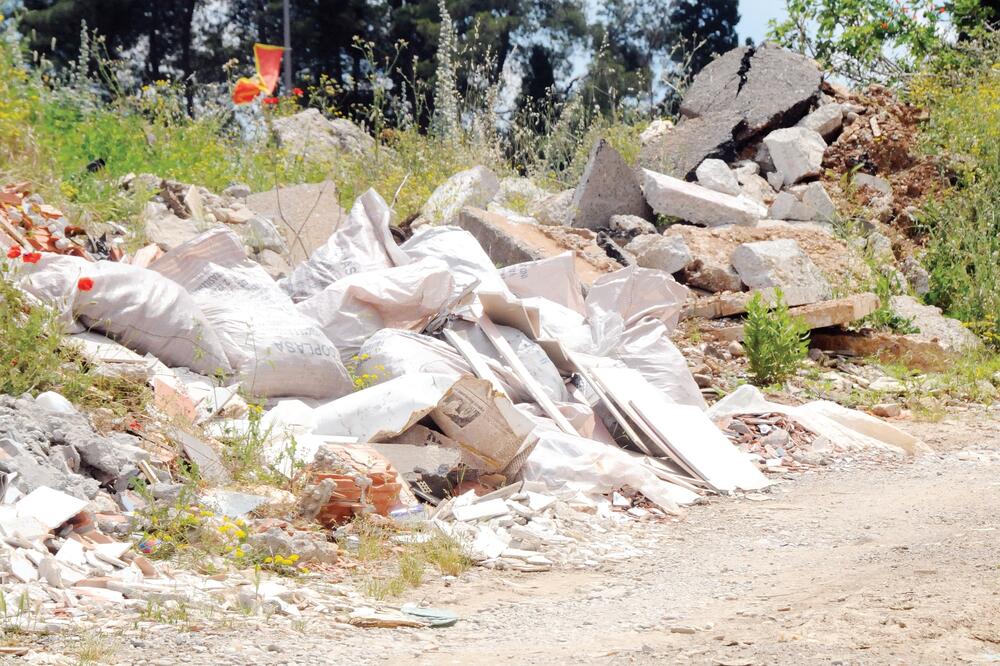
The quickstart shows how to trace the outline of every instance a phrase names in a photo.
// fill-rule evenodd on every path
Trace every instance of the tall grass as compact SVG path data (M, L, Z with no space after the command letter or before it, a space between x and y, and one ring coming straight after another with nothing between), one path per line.
M957 65L922 75L912 86L914 100L930 109L930 119L923 135L926 150L938 156L954 187L941 198L927 203L919 215L919 230L926 235L926 263L931 276L931 289L928 300L965 322L993 347L1000 349L1000 192L1000 39L995 34L991 40L976 47L977 57L959 60Z

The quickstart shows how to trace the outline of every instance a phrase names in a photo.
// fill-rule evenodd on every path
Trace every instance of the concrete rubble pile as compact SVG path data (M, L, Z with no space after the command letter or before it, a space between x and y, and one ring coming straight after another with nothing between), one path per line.
M865 292L835 299L832 280L851 273L852 249L833 234L836 208L820 180L826 146L865 111L835 101L815 64L800 56L769 46L737 49L712 63L693 81L677 125L652 132L635 170L604 140L596 144L578 188L551 196L524 179L501 179L483 166L457 174L435 191L405 237L383 196L371 189L343 212L330 182L254 194L236 184L221 194L141 175L122 184L158 192L144 214L150 246L128 254L118 229L84 242L65 225L40 246L23 231L60 217L21 187L4 190L1 243L41 251L38 261L18 265L16 284L33 299L51 304L68 324L72 343L100 373L149 383L156 418L191 427L164 427L162 439L96 434L82 414L55 398L5 399L2 410L39 412L36 424L0 425L0 467L7 475L0 521L7 549L2 574L41 603L84 604L199 596L293 615L308 606L324 612L349 606L298 588L254 590L228 580L199 579L153 566L128 539L140 534L144 503L176 502L180 487L167 470L182 456L217 487L192 500L183 518L247 535L230 547L305 554L321 568L339 555L330 530L358 516L377 514L414 522L452 537L483 566L532 572L567 563L588 566L630 553L628 542L601 537L607 526L657 516L677 516L702 497L765 489L778 474L815 465L839 452L871 449L898 456L920 452L922 444L878 419L822 401L794 407L769 403L747 386L708 408L703 387L670 337L684 316L714 319L709 336L739 352L740 315L752 294L782 290L796 314L827 334L876 310L879 298ZM237 487L225 469L217 440L263 435L267 464L277 473L306 480L299 496L276 498ZM367 143L347 131L331 134L326 150L364 150ZM347 619L360 625L427 620L371 612ZM288 521L262 518L258 508L281 505ZM676 221L661 234L652 223L656 216ZM244 398L263 400L267 410L256 414ZM527 203L528 216L510 210L514 200ZM290 146L298 140L294 128L283 128Z

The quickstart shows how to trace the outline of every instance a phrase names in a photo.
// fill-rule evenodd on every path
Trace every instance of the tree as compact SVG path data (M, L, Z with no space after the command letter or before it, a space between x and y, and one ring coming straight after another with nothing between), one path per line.
M739 43L736 27L740 19L738 8L738 0L676 0L669 14L669 25L663 42L673 45L671 60L684 69L687 76L693 76L717 56L737 47Z

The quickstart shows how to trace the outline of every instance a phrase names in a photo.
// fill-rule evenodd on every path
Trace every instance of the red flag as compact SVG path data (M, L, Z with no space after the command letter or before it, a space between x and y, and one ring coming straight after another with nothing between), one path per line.
M256 72L255 76L251 78L241 78L237 81L232 93L233 104L244 104L252 102L262 92L270 95L276 87L280 74L281 63L284 49L278 46L259 44L254 44L254 56Z

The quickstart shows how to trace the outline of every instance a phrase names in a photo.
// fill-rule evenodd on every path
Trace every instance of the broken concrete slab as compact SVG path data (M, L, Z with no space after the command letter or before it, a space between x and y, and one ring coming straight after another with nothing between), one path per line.
M919 333L909 335L914 339L934 343L941 347L944 351L955 353L979 349L983 346L982 341L959 321L943 315L940 308L922 304L913 297L903 295L891 297L889 307L896 315L912 321L914 326L919 329Z
M716 115L686 119L676 127L656 140L642 146L640 152L639 165L678 178L688 178L706 158L730 159L738 152L734 136L741 124L741 118L735 115Z
M691 253L683 239L677 236L643 235L635 238L626 246L625 250L635 256L636 263L639 267L656 269L671 273L675 273L689 266L693 260Z
M842 298L790 308L790 315L800 321L810 330L841 326L860 319L875 311L879 306L879 299L875 294L867 292ZM743 323L733 325L703 327L702 332L706 338L722 342L738 341L743 339L744 329Z
M821 135L813 130L801 127L793 127L775 130L766 136L764 140L776 169L783 175L783 185L792 185L806 178L817 176L821 173L823 157L827 146Z
M281 232L288 246L291 265L305 260L315 250L323 245L346 217L346 212L340 207L335 184L331 180L319 183L305 184L273 189L253 194L247 198L247 206L254 212L269 219Z
M433 192L421 210L421 214L432 224L453 224L465 206L483 208L500 192L500 182L495 173L485 166L476 166L453 175Z
M748 198L731 196L663 174L643 169L643 191L647 200L655 212L706 226L714 226L730 224L751 225L767 215L767 209L759 203Z
M605 139L600 139L591 150L588 161L571 203L571 226L595 230L608 227L611 215L620 214L634 215L646 219L651 218L651 212L634 171Z
M783 291L786 303L791 306L807 304L830 298L832 289L826 279L794 239L780 239L742 244L732 252L731 263L745 285L754 289L777 287Z
M513 223L501 215L477 208L469 207L462 210L456 221L457 225L473 235L493 262L502 266L548 258L563 253L568 249L574 251L574 265L582 283L589 284L606 273L620 268L620 264L610 259L596 243L596 235L590 230Z
M724 161L718 159L710 158L703 161L696 169L697 182L704 187L726 194L738 197L741 193L740 184L735 174Z
M771 44L766 44L760 48L740 47L727 52L704 67L695 77L685 94L680 109L685 118L703 117L724 110L739 116L744 124L739 133L750 137L778 124L789 124L801 118L820 93L822 74L815 62L807 57Z

